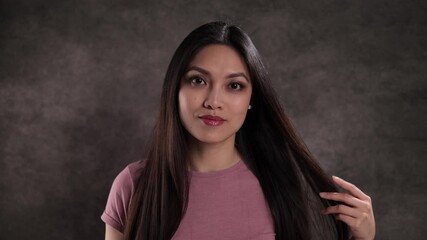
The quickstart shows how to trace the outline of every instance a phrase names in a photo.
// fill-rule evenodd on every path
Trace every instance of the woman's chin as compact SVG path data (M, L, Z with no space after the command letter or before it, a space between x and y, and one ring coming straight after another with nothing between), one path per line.
M234 144L234 140L233 136L224 137L224 136L213 135L209 135L207 136L198 136L194 137L195 142L201 144L218 144L225 143L229 141L233 142Z

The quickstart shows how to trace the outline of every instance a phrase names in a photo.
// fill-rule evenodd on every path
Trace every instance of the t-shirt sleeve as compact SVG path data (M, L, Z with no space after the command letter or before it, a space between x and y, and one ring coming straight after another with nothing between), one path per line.
M130 170L128 166L120 172L116 177L112 184L110 192L108 197L106 206L101 218L104 222L117 230L123 233L125 228L128 213L128 209L133 192L134 187L133 178Z

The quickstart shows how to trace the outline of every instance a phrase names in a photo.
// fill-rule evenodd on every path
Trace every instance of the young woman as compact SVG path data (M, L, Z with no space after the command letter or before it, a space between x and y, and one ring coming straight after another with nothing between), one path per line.
M213 22L201 26L190 33L179 46L172 58L165 77L162 91L160 115L153 131L147 159L129 164L116 178L111 189L106 208L101 218L106 224L106 239L158 240L169 239L179 240L240 239L268 240L277 239L350 239L373 239L375 234L375 224L370 198L355 186L341 179L329 177L320 167L297 134L281 106L274 91L260 57L250 38L237 26L222 22ZM339 193L335 184L345 189L347 193Z

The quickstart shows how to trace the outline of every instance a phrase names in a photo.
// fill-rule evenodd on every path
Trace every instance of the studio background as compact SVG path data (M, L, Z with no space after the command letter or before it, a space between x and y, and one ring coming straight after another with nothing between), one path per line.
M384 0L372 1L326 0L248 1L115 1L111 0L71 1L2 1L0 6L0 239L104 239L104 225L100 218L104 209L112 181L127 164L143 157L143 148L158 113L162 81L173 52L190 31L204 23L215 20L230 20L240 25L252 38L263 58L274 86L288 114L311 151L328 172L353 182L372 198L377 225L377 239L423 239L427 234L425 223L427 216L426 164L427 144L427 5L425 1Z

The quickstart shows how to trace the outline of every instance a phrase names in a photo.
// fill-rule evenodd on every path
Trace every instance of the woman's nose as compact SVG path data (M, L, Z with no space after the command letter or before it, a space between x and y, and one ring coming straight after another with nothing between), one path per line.
M204 102L204 107L212 109L216 109L220 108L220 110L223 106L223 103L221 97L221 93L219 89L215 88L211 88L207 94L206 98Z

